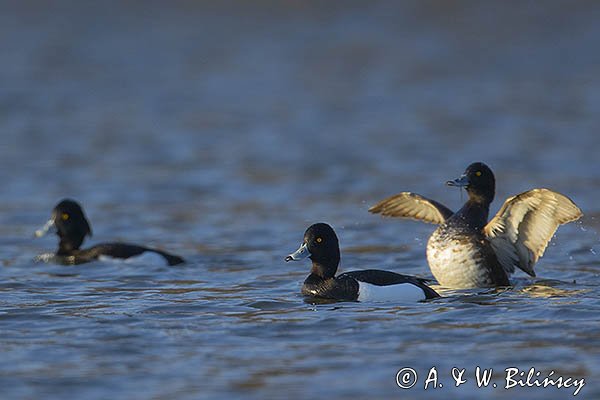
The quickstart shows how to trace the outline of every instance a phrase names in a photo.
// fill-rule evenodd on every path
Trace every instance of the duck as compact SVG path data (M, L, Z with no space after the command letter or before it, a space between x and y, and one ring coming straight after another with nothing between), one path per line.
M132 244L116 242L99 244L86 249L79 249L87 236L92 236L92 229L81 205L75 200L66 198L60 201L54 208L50 218L46 224L35 232L35 237L41 237L53 230L59 238L58 250L53 254L38 256L39 260L52 261L62 264L70 265L81 264L104 258L123 260L130 260L147 255L158 255L166 264L171 266L181 264L185 262L184 258L156 249Z
M325 223L316 223L306 229L301 246L293 253L284 258L286 262L303 260L308 257L312 260L312 267L309 275L304 282L301 291L303 295L312 298L331 299L341 301L420 301L440 297L439 294L425 284L426 280L419 278L382 270L371 269L348 272L335 276L340 262L340 251L338 238L333 228Z
M435 201L411 192L403 192L385 199L369 208L369 212L388 217L408 218L439 225L428 240L426 254L430 270L441 286L457 289L510 286L509 278L518 268L535 278L534 265L543 255L549 242L560 225L577 220L583 215L581 211L569 197L546 188L536 188L508 198L494 217L488 221L490 205L495 198L495 178L491 169L481 161L469 165L460 177L446 182L448 186L464 188L469 197L461 209L455 212Z

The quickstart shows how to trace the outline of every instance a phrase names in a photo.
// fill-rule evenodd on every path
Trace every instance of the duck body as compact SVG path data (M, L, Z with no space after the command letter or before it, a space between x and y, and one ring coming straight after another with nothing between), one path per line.
M508 275L499 262L489 241L481 231L471 229L462 218L456 218L448 221L439 226L429 238L426 251L428 263L432 273L442 286L457 288L508 286L509 282Z
M186 262L183 258L163 251L133 244L125 243L116 242L112 243L101 243L85 249L77 249L66 252L57 252L53 259L59 263L67 265L83 264L101 259L106 259L125 260L130 261L143 256L147 261L151 258L145 256L154 255L158 258L161 258L166 264L171 266L180 264Z
M286 257L286 261L297 261L307 257L311 258L312 262L311 272L304 282L301 291L304 296L338 300L343 301L417 301L435 298L440 296L436 292L425 284L425 280L388 271L372 269L348 272L335 276L340 259L338 239L330 225L319 223L308 228L305 234L303 243L297 251Z
M404 192L386 199L371 207L369 211L387 216L416 219L439 225L428 240L426 255L431 272L442 286L455 288L510 286L509 277L518 267L531 276L535 276L533 266L542 255L559 225L578 219L582 214L578 207L566 196L548 189L534 189L508 199L494 218L488 222L489 208L495 196L495 179L491 169L481 162L470 164L462 176L452 181L447 181L447 185L465 188L470 198L456 214L439 203L414 193Z
M92 235L91 227L79 203L70 199L64 199L55 206L50 219L42 228L36 231L35 236L40 237L53 229L59 238L58 248L55 254L46 254L37 259L71 265L87 263L105 257L122 260L128 260L146 254L156 255L162 258L167 265L176 265L185 262L183 258L160 250L134 244L116 242L99 244L86 249L80 248L86 237Z
M486 201L481 196L475 200L470 199L461 209L446 220L436 229L428 240L427 249L427 260L433 275L441 285L454 288L489 287L510 285L508 275L496 257L493 247L483 231L484 227L487 223L489 211L489 203L493 197L488 196Z
M306 296L351 301L417 301L435 298L440 296L436 292L425 284L425 280L388 271L372 269L368 270L352 271L338 275L337 277L325 279L312 273L304 282L302 288L302 294Z

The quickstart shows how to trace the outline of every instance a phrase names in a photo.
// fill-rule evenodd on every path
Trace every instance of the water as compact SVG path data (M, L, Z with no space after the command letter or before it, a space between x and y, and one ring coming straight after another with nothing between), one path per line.
M599 266L600 190L600 94L599 7L594 3L494 4L429 2L317 3L226 2L218 5L193 2L93 5L35 2L0 5L0 178L4 185L0 199L0 385L3 399L59 398L128 399L367 397L382 398L571 398L575 388L503 388L506 367L523 368L586 380L578 398L600 398ZM342 269L379 268L429 277L424 248L433 226L369 215L366 208L384 197L408 189L457 209L465 196L443 185L476 159L487 162L496 172L498 185L494 213L506 197L534 187L549 187L571 196L587 215L581 222L561 227L536 269L537 280L516 274L514 290L445 291L442 299L423 304L308 303L298 294L309 265L283 263L283 256L296 249L307 225L322 220L336 227L342 246ZM89 243L120 239L153 245L184 255L190 263L175 268L102 262L70 267L32 263L34 256L54 249L55 237L33 240L33 232L46 221L54 204L67 195L83 202L95 233ZM419 383L408 391L395 384L396 372L408 366L419 373ZM493 368L495 388L476 388L475 367ZM422 390L431 367L436 366L443 388ZM456 389L450 372L453 367L465 368L468 381Z

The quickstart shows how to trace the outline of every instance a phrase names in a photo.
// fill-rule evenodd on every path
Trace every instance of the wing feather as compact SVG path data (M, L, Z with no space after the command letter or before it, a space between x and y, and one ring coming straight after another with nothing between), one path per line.
M446 207L439 203L414 193L408 192L402 192L402 193L386 198L370 208L369 212L376 214L380 214L384 216L393 217L409 218L435 224L441 224L454 213Z
M484 232L489 239L495 251L499 261L508 273L514 273L515 265L530 275L535 277L534 265L543 254L549 242L560 225L579 219L583 214L570 198L548 189L541 188L528 191L507 199L497 214L484 228Z

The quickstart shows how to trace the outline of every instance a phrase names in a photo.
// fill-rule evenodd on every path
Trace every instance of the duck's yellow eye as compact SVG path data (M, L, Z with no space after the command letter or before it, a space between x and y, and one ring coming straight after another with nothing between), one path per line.
M319 243L320 243L324 240L320 237L318 237L317 239L316 237L316 242Z
M474 174L478 177L480 177L482 174L482 172L480 171L478 171Z
M64 221L68 220L70 217L68 213L64 213L61 215L61 219Z

